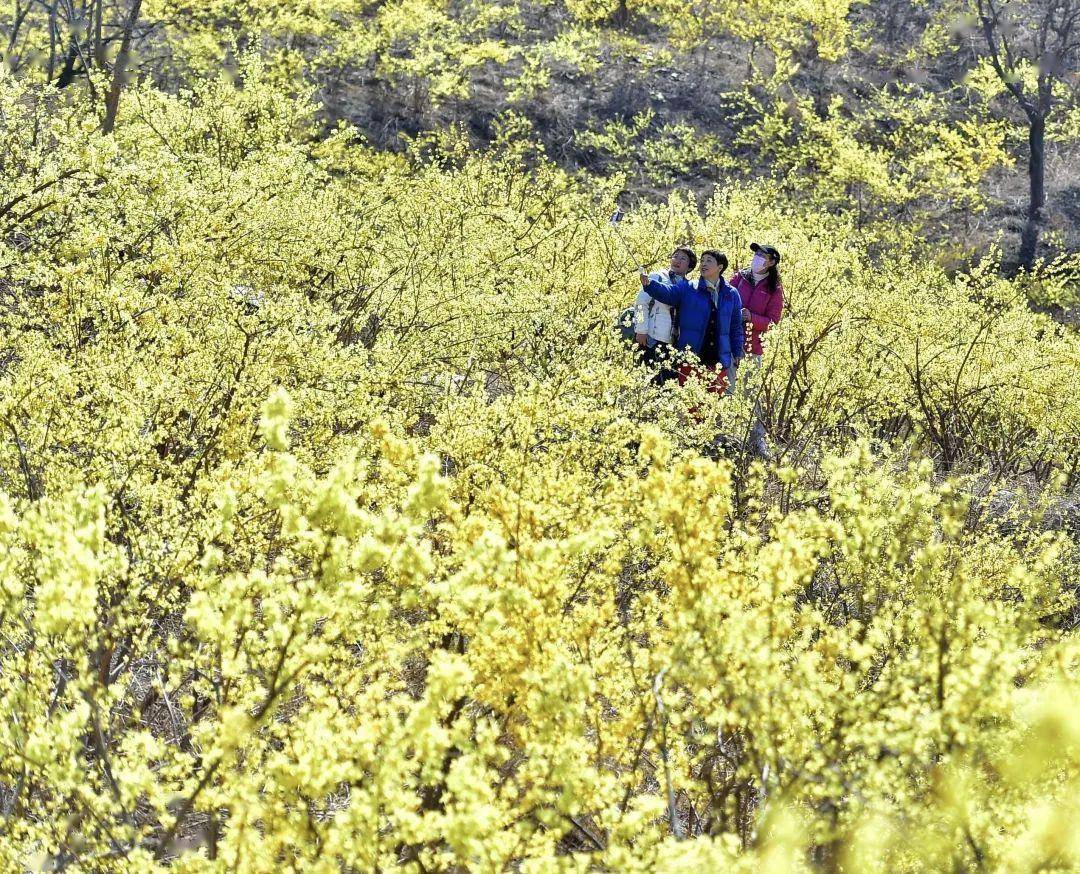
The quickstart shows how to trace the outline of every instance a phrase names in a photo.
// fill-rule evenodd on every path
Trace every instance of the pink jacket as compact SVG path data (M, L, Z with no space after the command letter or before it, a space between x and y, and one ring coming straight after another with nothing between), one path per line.
M761 335L780 320L783 312L784 294L782 283L778 281L774 292L769 292L767 282L763 280L755 284L747 271L738 271L732 276L730 283L740 295L742 306L750 311L752 328L749 352L758 355L762 354Z

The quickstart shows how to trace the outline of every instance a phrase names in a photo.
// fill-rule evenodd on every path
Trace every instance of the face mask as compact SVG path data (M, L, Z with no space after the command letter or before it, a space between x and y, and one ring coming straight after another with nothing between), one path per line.
M757 274L763 274L766 270L766 258L760 254L756 254L753 258L751 264L751 270Z

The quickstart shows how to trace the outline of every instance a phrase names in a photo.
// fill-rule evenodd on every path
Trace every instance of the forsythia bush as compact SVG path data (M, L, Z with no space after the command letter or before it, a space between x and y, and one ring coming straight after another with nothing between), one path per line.
M680 199L636 212L618 234L605 223L613 189L587 187L533 154L380 156L345 130L317 140L313 107L281 99L248 60L240 81L208 79L177 96L133 85L113 136L55 94L0 81L4 274L0 282L0 703L0 862L5 870L175 871L505 870L915 870L1080 867L1080 652L1074 633L1077 545L1047 511L1077 469L1077 337L1026 308L1020 286L998 278L991 261L964 279L949 277L913 238L866 236L836 216L763 207L763 190L722 190L704 211ZM746 394L717 403L693 391L655 390L614 336L611 316L634 294L634 260L653 262L685 238L744 257L748 241L783 240L789 307ZM775 466L700 454L714 414L728 434L748 430L756 401L777 445ZM1007 514L990 514L989 480L1029 484Z

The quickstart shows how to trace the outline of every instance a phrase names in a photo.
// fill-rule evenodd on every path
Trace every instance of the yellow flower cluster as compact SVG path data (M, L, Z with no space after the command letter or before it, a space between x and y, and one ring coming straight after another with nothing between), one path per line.
M1076 337L1026 308L989 266L963 279L948 276L911 237L861 235L841 217L764 208L758 191L729 191L700 210L683 200L641 209L615 237L596 193L551 166L497 153L429 163L372 154L343 133L314 144L310 108L285 102L253 64L242 88L210 78L180 96L134 85L114 136L100 137L78 107L0 79L1 192L6 268L0 284L0 868L103 871L457 870L588 871L1036 869L1080 866L1075 824L1080 786L1080 652L1074 639L1076 544L1057 521L1077 452ZM723 400L651 386L610 326L633 289L633 266L687 236L740 253L758 236L784 241L789 308L745 394ZM776 465L701 455L711 428L745 435L757 407L776 441ZM1030 493L995 487L1023 479Z

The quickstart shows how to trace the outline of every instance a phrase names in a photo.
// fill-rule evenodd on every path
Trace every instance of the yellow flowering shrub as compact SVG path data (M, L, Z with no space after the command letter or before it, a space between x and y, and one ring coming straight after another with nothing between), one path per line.
M1076 471L1076 336L1023 306L1022 289L985 267L952 277L909 235L858 232L847 218L767 204L767 188L723 189L702 211L690 200L641 207L616 230L606 224L616 183L588 186L532 155L431 152L393 159L367 150L347 128L316 141L312 105L284 100L250 60L240 78L205 78L178 95L134 84L113 136L52 93L0 79L4 272L0 285L0 708L0 861L5 869L133 871L550 870L1034 869L1080 865L1074 828L1080 777L1075 537L1053 519ZM723 400L652 386L612 330L613 315L635 294L635 261L653 262L686 238L744 259L750 239L782 241L788 310L745 394ZM758 407L774 438L777 461L764 466L734 448L717 461L700 451L715 429L744 435ZM989 476L1030 486L1003 514L977 488Z

